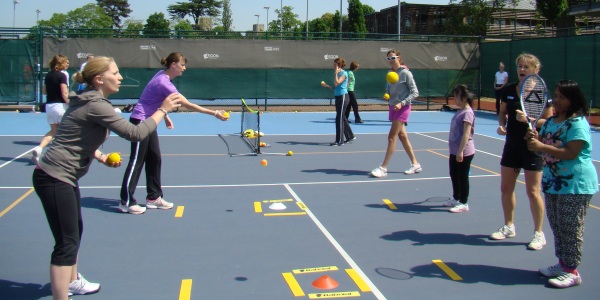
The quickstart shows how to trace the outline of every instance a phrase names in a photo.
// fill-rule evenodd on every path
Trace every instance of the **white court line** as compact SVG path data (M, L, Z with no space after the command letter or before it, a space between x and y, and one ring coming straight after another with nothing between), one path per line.
M447 180L451 177L445 176L443 177L438 177L420 178L390 179L372 178L369 180L341 181L302 182L274 183L259 183L237 184L225 184L203 185L162 185L163 188L211 188L234 187L255 187L291 185L317 185L340 184L374 183L389 182L417 181L432 180ZM121 188L121 186L80 186L80 189L106 189ZM0 189L28 189L32 186L24 186L2 187L0 185ZM470 178L498 177L501 175L492 174L488 175L480 175L470 176ZM138 188L147 188L143 185L138 185ZM368 175L368 172L364 173Z
M387 299L378 289L368 277L364 273L360 268L342 247L328 231L317 218L308 207L304 203L296 193L286 183L285 187L296 201L302 203L307 209L305 210L307 214L313 221L325 236L347 262L361 277L370 288L372 292L376 297L378 299L382 300Z
M0 168L2 168L7 165L24 156L25 155L29 154L34 148L35 150L35 147L29 150L30 151L25 152L18 156L12 159L1 165L0 164Z

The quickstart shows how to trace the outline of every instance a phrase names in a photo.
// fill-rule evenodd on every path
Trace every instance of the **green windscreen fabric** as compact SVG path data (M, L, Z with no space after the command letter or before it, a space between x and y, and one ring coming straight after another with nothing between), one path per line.
M15 103L13 104L33 102L35 98L36 90L36 63L35 42L30 40L20 40L0 39L0 63L3 67L0 70L0 103Z
M562 79L569 79L578 82L588 102L592 102L592 107L600 107L598 86L600 88L600 61L597 57L600 52L600 35L587 35L538 39L519 40L503 42L485 43L481 45L481 52L482 95L489 97L494 97L493 85L494 75L497 70L500 61L504 61L509 77L509 82L517 82L516 58L522 53L530 53L535 55L540 59L542 66L540 71L553 97L555 84Z

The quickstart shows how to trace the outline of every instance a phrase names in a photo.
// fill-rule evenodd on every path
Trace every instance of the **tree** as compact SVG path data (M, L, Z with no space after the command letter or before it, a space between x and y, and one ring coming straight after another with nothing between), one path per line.
M488 25L491 19L491 16L494 9L492 6L489 6L487 1L483 0L457 0L450 0L450 4L452 8L444 25L445 33L447 34L464 35L486 35Z
M347 31L350 32L357 33L364 38L364 33L367 33L365 17L364 16L363 6L360 0L348 0L348 27Z
M146 37L165 37L169 32L169 21L165 17L164 13L155 13L151 15L147 19L143 32Z
M144 25L142 20L126 19L123 23L122 27L126 29L122 33L121 37L127 37L129 38L142 37L143 29L144 29Z
M232 16L231 5L230 0L223 0L223 6L221 24L222 22L223 31L228 32L228 31L232 31L232 25L233 21Z
M285 6L281 9L275 9L275 13L279 16L276 20L272 20L268 25L268 30L272 32L279 32L277 31L289 32L294 31L299 28L301 29L304 24L301 20L300 22L299 16L293 12L293 7L289 6Z
M191 16L196 26L200 26L200 18L204 16L215 17L219 15L220 10L223 1L213 0L190 0L187 2L178 2L175 4L168 6L167 10L172 18L179 18L183 19L188 16Z
M63 37L79 37L86 36L90 33L70 30L76 28L83 28L92 29L111 28L112 20L104 12L102 8L92 3L84 5L82 8L77 8L64 14L60 13L54 13L49 20L40 20L37 26L46 28L45 34L52 36ZM97 37L100 33L103 36L112 35L112 31L104 31L92 30L94 31L89 31Z
M127 0L97 0L98 6L104 9L106 15L110 17L112 20L114 27L120 29L122 25L120 20L123 18L127 18L132 11L129 7L129 4Z
M551 26L555 26L558 20L566 16L566 13L568 9L568 5L567 0L536 0L536 9L541 15L547 19Z

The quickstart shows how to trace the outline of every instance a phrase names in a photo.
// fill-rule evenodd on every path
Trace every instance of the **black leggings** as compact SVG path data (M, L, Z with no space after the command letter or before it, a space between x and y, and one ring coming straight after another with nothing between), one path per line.
M347 120L349 118L351 109L354 111L354 121L357 122L361 121L361 118L359 114L357 100L354 91L348 91L349 98L349 102L346 108L346 109L345 115Z
M468 156L463 156L463 162L456 162L456 155L450 155L449 160L449 166L450 174L453 190L453 198L460 201L461 203L465 204L468 202L469 192L470 187L469 184L469 175L471 163L474 155Z
M341 144L345 142L345 140L349 140L355 137L351 129L347 119L345 115L345 110L348 105L349 99L348 94L343 94L345 95L335 96L335 100L336 116L335 122L336 126L336 138L335 142Z
M44 171L40 169L35 169L32 178L34 188L41 201L51 231L55 240L55 245L51 257L51 264L58 266L74 266L77 262L77 257L83 230L83 222L81 212L81 199L79 186L73 186L50 176Z
M129 162L126 169L122 183L120 195L122 205L129 207L138 204L134 196L142 170L145 166L147 193L147 199L155 199L163 196L161 184L161 170L162 160L158 134L155 129L146 139L139 142L132 142ZM137 125L142 121L136 119L130 118L130 122Z

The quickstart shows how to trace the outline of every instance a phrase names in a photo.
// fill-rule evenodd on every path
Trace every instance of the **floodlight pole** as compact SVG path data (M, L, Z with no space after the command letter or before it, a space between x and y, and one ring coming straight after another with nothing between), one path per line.
M16 0L14 0L13 3L13 30L15 27L16 11L16 5L20 3L20 1Z
M402 39L401 38L400 36L401 34L401 0L398 0L398 12L397 10L398 16L398 40Z
M340 0L340 12L339 10L340 16L339 23L340 37L340 41L342 38L342 14L343 16L342 11L342 0Z
M37 15L36 19L36 23L39 23L39 15L42 11L39 9L36 10Z
M268 35L269 27L268 29L269 23L269 19L268 17L270 6L266 6L263 8L267 10L267 18L265 32L266 30L266 38L268 41Z

